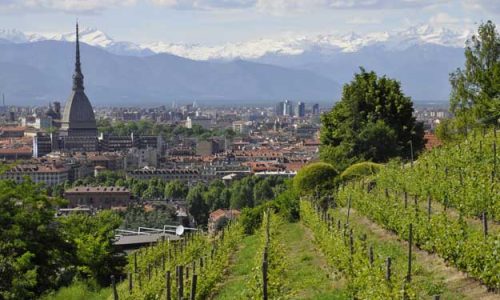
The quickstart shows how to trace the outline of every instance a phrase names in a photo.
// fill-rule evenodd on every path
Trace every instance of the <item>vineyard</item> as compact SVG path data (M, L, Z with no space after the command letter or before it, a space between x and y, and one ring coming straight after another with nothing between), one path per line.
M290 223L275 206L262 210L256 230L250 235L245 234L241 221L232 222L217 234L212 236L200 232L183 237L180 241L162 241L156 245L139 250L128 256L127 277L114 284L112 299L372 299L500 299L500 215L498 167L499 155L495 147L500 141L494 132L483 132L472 134L463 142L444 146L421 156L417 161L404 164L398 161L390 162L376 174L344 183L333 190L324 191L323 197L315 193L302 194L299 202L300 220Z

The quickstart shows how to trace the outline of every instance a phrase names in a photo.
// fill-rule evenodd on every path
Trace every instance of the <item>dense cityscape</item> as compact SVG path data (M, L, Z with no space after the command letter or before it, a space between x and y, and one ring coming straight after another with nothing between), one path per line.
M361 66L341 85L312 70L328 70L333 63L340 67L355 51L372 53L375 61L390 65L377 51L386 51L412 59L417 51L438 66L454 35L444 30L445 43L428 30L412 32L433 45L413 44L403 50L388 46L398 34L366 35L371 41L362 43L354 33L340 42L327 35L308 48L309 38L298 38L293 44L273 43L271 38L224 47L177 44L116 42L89 29L81 30L78 19L73 34L55 35L0 30L0 240L0 299L84 300L327 299L434 299L500 299L500 184L498 166L500 162L500 35L494 21L481 21L474 30L459 38L467 41L458 47L464 62L453 67L444 90L449 89L449 100L415 100L405 90L413 75L400 78ZM32 45L39 50L55 45L60 64L51 62L51 53L29 58L54 74L70 50L72 68L64 78L48 78L28 64L11 73L14 58ZM203 11L209 14L216 9L263 9L262 3L168 3L152 1L141 13L159 5L169 11ZM161 79L183 84L157 71L182 66L190 90L181 97L164 92ZM0 9L17 12L39 8L50 16L54 6L13 1ZM339 2L324 9L368 10L388 9L378 2L346 5ZM182 56L230 56L241 51L249 60L194 61ZM9 75L39 76L29 89L17 90ZM424 11L453 5L412 3L397 8L406 11L418 7ZM287 65L292 55L303 55L308 63L293 69ZM100 19L99 7L89 1L81 12ZM69 82L66 98L52 97L60 82ZM152 89L130 93L133 80ZM293 3L294 15L303 15L305 4ZM113 70L95 68L95 62L113 63ZM124 12L144 4L132 1L121 7ZM258 57L252 52L270 48L278 53L276 57L267 52ZM110 88L118 73L125 87ZM427 94L436 86L416 84ZM486 4L463 4L472 11ZM65 4L65 9L82 6L78 2ZM113 101L103 102L103 95L115 95ZM165 98L151 103L145 95ZM394 64L398 70L405 66L405 59ZM241 99L229 100L241 88ZM34 104L23 104L29 94ZM400 41L412 40L400 32ZM137 74L126 72L131 65ZM254 104L247 96L257 95ZM323 93L331 93L327 103ZM199 95L190 100L185 95Z

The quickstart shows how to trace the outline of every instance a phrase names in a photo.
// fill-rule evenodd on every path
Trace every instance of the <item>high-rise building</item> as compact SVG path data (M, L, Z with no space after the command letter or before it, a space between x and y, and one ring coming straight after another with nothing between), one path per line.
M284 114L284 112L285 102L282 101L280 102L276 105L275 112L276 116L283 116Z
M317 103L313 105L312 110L312 115L316 116L320 114L319 103L318 105Z
M305 103L301 102L298 102L295 113L296 116L301 118L305 117Z
M289 101L290 100L285 100L284 104L284 108L283 115L286 116L293 116L293 102Z

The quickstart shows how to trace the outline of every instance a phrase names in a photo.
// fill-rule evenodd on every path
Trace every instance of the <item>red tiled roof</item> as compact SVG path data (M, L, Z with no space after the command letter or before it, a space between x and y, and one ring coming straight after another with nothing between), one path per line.
M430 132L426 132L424 135L425 142L425 148L428 150L430 150L434 148L442 145L442 143L435 134L434 134Z

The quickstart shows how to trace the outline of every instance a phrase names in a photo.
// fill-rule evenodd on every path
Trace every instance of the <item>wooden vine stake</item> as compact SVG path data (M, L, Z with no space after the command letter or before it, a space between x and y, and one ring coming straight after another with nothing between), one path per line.
M428 220L432 219L431 218L432 203L431 202L431 196L429 193L427 200L427 210Z
M177 290L178 295L178 299L182 299L184 294L183 291L183 282L184 284L183 275L183 266L179 266L177 267L178 269L178 292Z
M391 257L387 257L386 260L386 272L385 276L386 280L390 282L391 280L391 266L392 262Z
M132 292L133 286L133 282L132 273L130 272L128 272L128 288L130 295Z
M267 272L268 267L267 254L267 248L265 248L263 255L262 272L262 276L263 284L262 289L263 287L263 299L266 300L268 299L268 288L267 290L268 284Z
M113 294L113 298L114 300L118 300L119 299L118 296L116 285L115 275L111 275L111 279Z
M497 164L496 152L497 148L496 145L496 141L493 141L493 170L496 174Z
M418 195L415 195L414 198L415 214L418 215L419 210L418 203Z
M483 211L482 215L483 229L485 238L487 238L488 234L488 228L487 215L486 211Z
M166 300L171 300L171 273L172 272L168 271L166 273Z
M374 258L373 245L370 245L369 250L369 258L370 266L373 266L374 262Z
M197 275L195 274L192 275L191 287L190 300L195 300L196 293L197 281Z
M412 263L412 253L413 235L413 226L411 222L409 225L409 229L408 248L408 263L407 278L407 282L411 282Z
M134 252L134 273L137 273L137 252Z
M354 252L354 242L353 231L351 227L349 234L349 245L351 257L353 256Z
M142 287L142 279L141 275L140 270L139 271L136 275L137 275L137 279L136 277L139 287L140 290Z
M349 224L349 220L350 216L351 204L352 198L353 197L349 196L348 203L347 217L346 224L347 225Z

